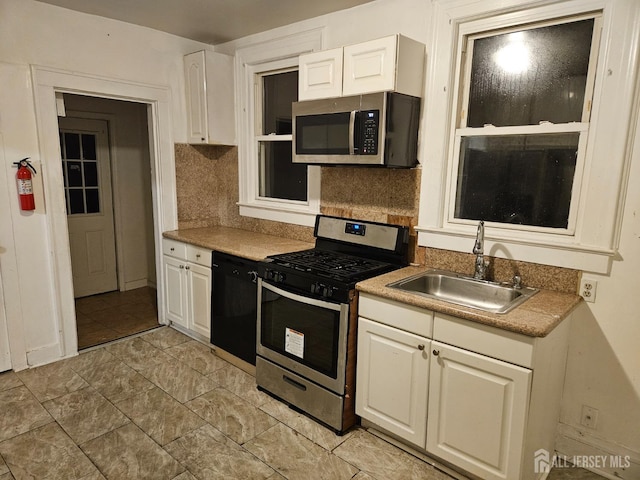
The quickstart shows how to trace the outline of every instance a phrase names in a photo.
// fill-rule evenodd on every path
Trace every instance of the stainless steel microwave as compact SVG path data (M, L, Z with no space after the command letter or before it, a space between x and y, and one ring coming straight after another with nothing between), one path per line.
M380 92L355 96L294 102L292 106L293 126L293 163L338 165L342 164L371 165L394 167L414 167L417 163L417 146L420 110L420 98L392 92Z

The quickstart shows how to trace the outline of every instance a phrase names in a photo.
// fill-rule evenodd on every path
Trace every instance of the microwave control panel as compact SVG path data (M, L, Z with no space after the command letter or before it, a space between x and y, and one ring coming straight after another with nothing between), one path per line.
M365 155L378 155L378 143L379 121L379 110L367 110L360 112L361 118L361 137L362 141L360 154Z

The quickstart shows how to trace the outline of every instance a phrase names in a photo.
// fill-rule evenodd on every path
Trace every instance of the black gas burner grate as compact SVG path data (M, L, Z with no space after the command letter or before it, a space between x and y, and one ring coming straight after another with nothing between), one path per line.
M336 252L313 249L305 251L291 253L272 256L273 262L280 267L289 268L299 271L306 272L324 277L348 280L388 269L389 264L387 263Z

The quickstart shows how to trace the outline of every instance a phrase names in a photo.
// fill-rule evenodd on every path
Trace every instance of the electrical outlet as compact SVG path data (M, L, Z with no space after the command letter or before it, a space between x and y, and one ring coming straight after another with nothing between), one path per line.
M592 407L585 405L582 406L582 411L581 424L586 427L594 429L596 428L598 417L598 410Z
M597 287L597 282L595 279L588 277L582 277L580 285L580 289L579 294L588 302L595 302L596 293Z

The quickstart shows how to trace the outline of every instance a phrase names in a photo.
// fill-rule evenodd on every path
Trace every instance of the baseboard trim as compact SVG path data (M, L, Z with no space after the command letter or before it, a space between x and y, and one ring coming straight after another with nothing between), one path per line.
M580 459L583 463L580 467L612 480L630 480L640 478L640 453L598 437L592 434L586 429L581 429L565 424L559 424L556 442L556 451L560 459L573 463L572 460ZM593 461L599 457L604 461L597 463Z

